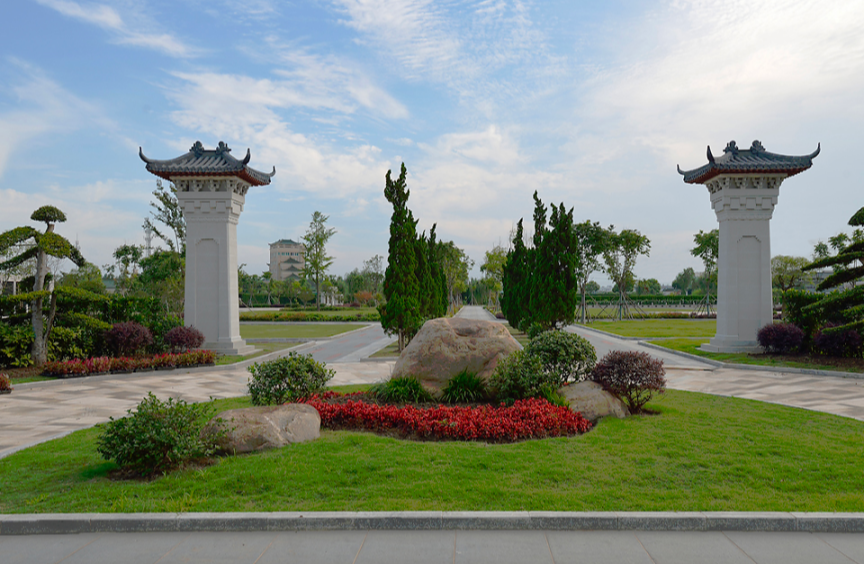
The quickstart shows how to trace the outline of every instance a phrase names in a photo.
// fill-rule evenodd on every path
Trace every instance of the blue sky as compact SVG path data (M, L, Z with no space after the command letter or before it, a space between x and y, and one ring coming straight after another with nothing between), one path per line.
M250 273L265 271L270 241L303 236L313 211L322 211L338 232L330 243L334 274L344 274L375 254L386 255L390 209L383 195L385 171L407 163L411 206L423 230L438 222L438 235L464 248L480 267L484 251L503 241L521 216L529 225L535 188L543 200L575 207L575 217L642 231L653 242L650 257L639 259L635 274L669 283L683 267L702 267L689 253L694 233L717 226L705 187L684 184L675 169L704 165L706 144L718 155L732 138L745 147L758 138L773 153L808 154L821 142L823 150L811 170L784 182L772 224L772 254L810 255L814 243L843 230L849 217L863 204L860 131L864 130L864 2L707 0L633 1L393 0L228 1L216 0L15 0L5 5L0 31L0 231L23 224L37 206L52 202L70 217L57 231L78 242L87 260L103 266L120 243L143 243L142 225L156 181L136 155L140 145L150 158L174 158L200 139L209 148L224 140L241 157L251 147L253 168L278 171L271 186L250 189L238 230L240 260Z

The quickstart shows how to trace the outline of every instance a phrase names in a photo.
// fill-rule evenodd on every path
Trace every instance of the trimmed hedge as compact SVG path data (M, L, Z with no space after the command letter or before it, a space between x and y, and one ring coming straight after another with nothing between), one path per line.
M782 354L793 352L797 352L801 347L804 341L804 332L797 326L791 323L776 323L771 322L762 327L757 333L757 339L760 345L767 351Z
M155 355L147 357L99 357L87 359L78 359L66 361L50 362L43 365L43 375L63 378L76 377L113 372L135 372L151 370L157 368L181 368L215 364L216 353L212 351L202 351L190 351L182 353Z

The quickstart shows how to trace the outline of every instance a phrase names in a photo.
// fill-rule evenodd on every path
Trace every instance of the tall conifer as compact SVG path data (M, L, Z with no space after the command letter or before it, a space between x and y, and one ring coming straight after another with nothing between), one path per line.
M388 249L388 264L385 275L384 286L385 304L379 306L382 326L389 334L398 333L400 351L404 349L408 339L419 327L421 320L418 296L419 290L416 273L416 224L411 213L406 206L410 192L406 186L407 167L402 163L400 175L396 182L391 181L391 171L387 171L384 195L393 206L393 213L391 217L390 234Z
M440 243L436 241L436 232L437 224L433 224L429 236L427 250L427 259L429 266L432 288L432 318L442 317L446 315L448 303L447 292L446 277L441 262L439 247Z

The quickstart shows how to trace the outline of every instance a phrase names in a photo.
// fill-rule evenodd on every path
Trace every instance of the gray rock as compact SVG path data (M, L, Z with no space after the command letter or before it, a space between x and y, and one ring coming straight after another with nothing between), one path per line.
M570 403L571 410L580 412L584 418L593 421L606 416L613 416L619 418L624 418L630 413L621 400L604 390L600 384L592 381L584 381L577 383L570 384L559 389L558 393L567 398Z
M440 318L427 321L401 354L394 367L392 378L414 376L428 389L434 393L440 392L451 378L466 369L478 375L481 379L488 380L500 360L521 347L502 324L491 321L456 318Z
M316 409L306 404L288 404L277 406L264 406L226 411L213 418L202 431L202 436L218 430L227 430L226 434L218 443L219 452L227 454L239 454L281 447L288 444L316 440L320 435L320 417Z

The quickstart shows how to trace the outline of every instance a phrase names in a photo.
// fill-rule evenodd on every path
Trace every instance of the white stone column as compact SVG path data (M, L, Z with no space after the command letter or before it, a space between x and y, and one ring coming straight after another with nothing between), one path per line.
M227 355L244 355L256 350L240 337L239 326L237 243L237 226L245 201L245 194L249 185L236 178L194 178L172 178L178 190L177 195L186 223L185 326L194 326L204 334L205 340L203 347Z
M702 345L703 350L714 352L751 352L762 351L755 336L761 327L773 321L773 310L771 276L770 223L779 194L779 188L786 174L769 175L720 175L706 183L719 226L717 333L710 343Z

